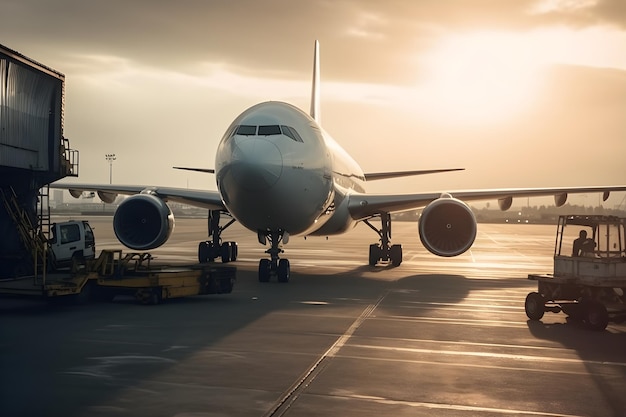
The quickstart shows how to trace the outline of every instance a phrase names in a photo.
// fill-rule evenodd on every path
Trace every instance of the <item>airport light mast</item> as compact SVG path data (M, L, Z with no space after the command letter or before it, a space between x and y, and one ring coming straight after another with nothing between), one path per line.
M116 159L116 155L114 154L107 154L106 153L105 158L109 163L110 170L109 168L110 185L111 183L112 185L112 169L113 161L117 160Z

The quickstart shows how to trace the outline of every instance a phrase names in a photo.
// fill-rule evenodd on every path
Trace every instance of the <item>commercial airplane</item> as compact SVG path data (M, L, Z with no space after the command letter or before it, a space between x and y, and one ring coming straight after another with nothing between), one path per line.
M215 174L218 191L212 191L150 186L67 184L53 184L55 188L68 189L73 196L79 197L83 191L95 191L104 202L112 203L119 194L131 195L118 206L113 221L115 234L121 243L134 250L149 250L164 245L174 228L174 217L166 202L175 201L208 209L208 240L198 243L198 262L211 262L220 257L223 263L237 260L237 243L222 241L223 231L235 221L257 234L259 243L270 247L266 251L269 257L259 261L258 278L263 283L275 278L280 282L288 282L290 277L289 260L279 257L291 236L332 235L347 232L359 222L364 222L378 234L379 241L369 246L369 264L373 266L380 262L398 266L402 261L402 246L391 242L391 212L423 208L418 226L419 236L426 249L439 256L450 257L462 254L472 246L477 232L476 218L465 201L497 199L501 210L509 209L514 197L553 195L558 206L565 204L569 193L601 192L605 201L611 191L626 191L626 186L480 190L386 195L366 193L367 181L459 170L452 169L367 173L321 128L319 84L319 44L316 40L314 50L314 64L310 115L285 102L264 102L247 109L232 122L221 139L217 150L214 169L173 167ZM231 219L224 225L219 225L222 214ZM378 228L373 221L381 220Z

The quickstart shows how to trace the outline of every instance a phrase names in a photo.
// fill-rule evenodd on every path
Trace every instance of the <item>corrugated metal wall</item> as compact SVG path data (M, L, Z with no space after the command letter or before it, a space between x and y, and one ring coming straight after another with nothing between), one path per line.
M38 171L48 171L56 168L50 166L51 160L50 156L59 145L61 141L62 129L61 120L62 114L63 82L46 74L36 71L24 64L13 60L0 54L0 166L30 169Z

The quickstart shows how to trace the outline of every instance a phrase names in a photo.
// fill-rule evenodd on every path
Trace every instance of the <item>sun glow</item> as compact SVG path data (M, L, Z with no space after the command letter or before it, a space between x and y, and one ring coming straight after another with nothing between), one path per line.
M620 52L626 47L626 33L607 27L597 27L578 30L561 27L523 32L508 32L490 31L457 33L444 37L431 53L420 57L420 61L426 63L427 75L420 83L419 89L422 105L433 118L447 122L481 124L505 121L532 107L543 93L543 70L552 65L560 64L584 66L626 69L626 56Z
M429 74L420 89L428 99L428 107L432 113L449 121L472 123L496 122L514 115L528 107L539 92L540 71L542 62L535 59L533 50L517 36L491 33L475 33L449 38L442 42L439 47L425 58L428 62Z

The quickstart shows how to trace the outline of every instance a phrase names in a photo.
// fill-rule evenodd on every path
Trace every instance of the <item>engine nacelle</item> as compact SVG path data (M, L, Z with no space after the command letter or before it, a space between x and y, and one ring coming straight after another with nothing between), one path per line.
M430 252L438 256L451 257L462 254L471 247L476 237L477 229L475 216L468 205L457 199L450 197L443 197L434 201L423 209L418 226L421 242Z
M116 210L113 221L113 226L115 234L120 242L129 248L136 250L149 250L159 247L167 241L174 227L174 217L168 205L160 198L152 194L138 194L125 199Z

